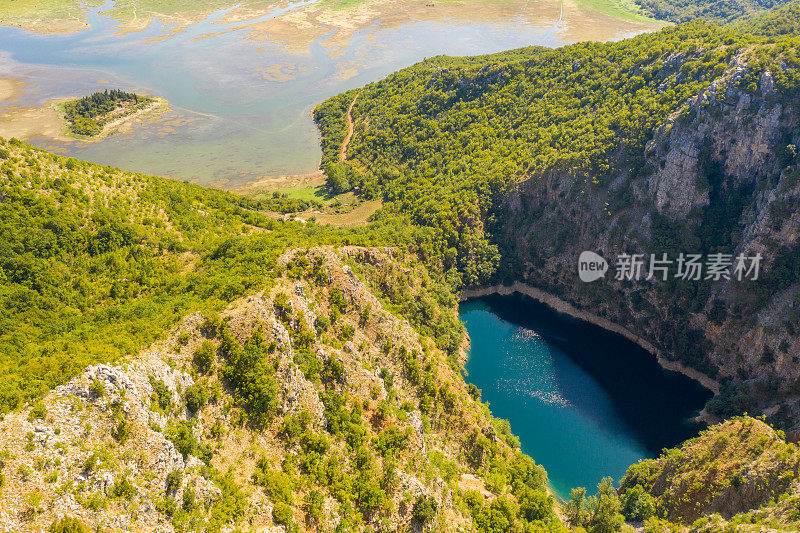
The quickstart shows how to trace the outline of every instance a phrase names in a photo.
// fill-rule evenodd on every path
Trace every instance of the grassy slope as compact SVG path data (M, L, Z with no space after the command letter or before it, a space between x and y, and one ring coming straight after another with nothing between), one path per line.
M644 23L653 22L654 18L649 14L642 10L640 6L636 4L634 0L577 0L577 4L582 7L615 18L626 21Z

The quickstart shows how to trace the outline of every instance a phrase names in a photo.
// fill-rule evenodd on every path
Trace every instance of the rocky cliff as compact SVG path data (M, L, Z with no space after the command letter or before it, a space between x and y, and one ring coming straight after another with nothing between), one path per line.
M526 283L546 290L585 311L612 321L653 345L659 354L694 368L721 384L722 393L710 406L721 416L747 410L766 413L776 422L791 428L800 418L796 398L800 375L797 300L800 283L797 242L800 198L800 171L795 148L800 138L798 107L792 98L776 89L774 77L784 75L754 63L745 49L730 62L725 73L657 127L642 159L603 183L559 169L529 176L509 192L506 202L508 213L502 230L508 255L519 260L508 272L519 272ZM730 268L731 279L706 279L705 271L699 281L675 279L679 253L725 254L763 257L758 280L737 280ZM604 280L582 283L577 274L578 255L586 249L601 254L611 266ZM644 254L643 277L639 280L614 280L617 257L623 254ZM662 259L665 252L672 261L667 281L646 279L651 253Z
M692 524L691 531L746 531L765 530L786 531L795 530L797 518L797 503L800 498L800 484L798 480L798 468L800 457L796 446L785 442L783 436L761 421L746 417L737 417L711 428L678 448L666 451L657 459L642 461L630 467L621 483L620 492L623 501L628 501L633 494L641 506L640 489L654 497L652 512L674 523ZM659 520L651 520L654 530Z

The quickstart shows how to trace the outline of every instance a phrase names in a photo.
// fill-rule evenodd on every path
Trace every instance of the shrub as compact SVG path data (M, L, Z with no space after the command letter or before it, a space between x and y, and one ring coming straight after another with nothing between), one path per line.
M166 480L166 493L174 493L178 491L181 487L183 480L183 473L179 468L168 473Z
M182 509L186 511L190 511L194 509L197 504L196 499L196 495L193 489L187 486L184 490L183 495L183 504Z
M89 388L90 392L97 398L99 398L103 396L105 392L105 387L103 383L97 379L94 379L91 384Z
M293 486L291 477L283 472L270 470L268 459L262 458L258 462L252 477L253 484L264 486L273 501L277 503L293 504Z
M28 466L24 464L20 464L17 470L17 473L22 481L27 481L29 477L32 473L32 469Z
M373 440L373 446L384 458L393 457L397 452L402 450L408 446L409 440L408 436L393 426L385 429L377 436Z
M213 343L209 341L204 341L196 350L193 356L193 364L199 373L204 374L208 374L212 371L214 363L216 349Z
M322 316L318 316L314 322L314 326L318 334L320 335L326 331L330 326L330 320L326 317Z
M86 497L80 502L84 508L89 509L93 511L98 511L105 508L107 504L107 500L102 494L98 493L92 493Z
M322 379L324 382L329 384L338 383L343 383L345 372L344 364L336 359L330 358L325 361L323 368Z
M170 497L165 497L164 499L160 500L156 503L156 510L162 514L166 516L172 517L175 513L177 511L177 507L174 499Z
M273 508L272 515L274 522L285 526L287 533L297 531L297 527L294 522L292 509L286 504L281 502L276 502Z
M124 445L130 436L132 432L132 424L126 419L122 418L117 425L112 431L112 435L115 440Z
M132 483L124 475L117 478L111 492L112 497L115 498L131 501L136 494L136 490Z
M45 405L41 402L37 402L31 409L28 416L28 420L32 422L38 419L44 419L47 415L47 410Z
M169 414L171 410L172 399L172 395L169 389L163 381L150 376L149 380L153 390L151 397L151 401L165 414Z
M313 490L305 497L305 505L306 519L309 524L316 525L320 525L324 517L324 498L322 494L319 490Z
M209 399L209 395L208 391L204 385L200 383L196 383L185 390L184 396L187 408L193 415L200 411L205 405Z
M275 295L273 306L274 305L276 313L281 320L287 320L290 318L292 310L292 306L287 295L284 293L279 293Z
M49 533L89 533L89 528L76 518L65 516L61 520L55 521L51 524L48 530Z
M195 455L208 465L214 452L206 445L198 441L194 435L191 421L182 421L177 424L169 426L165 433L168 439L172 441L176 448L182 455L185 460L190 455Z
M434 519L438 510L438 506L436 500L432 497L420 495L415 500L412 511L412 517L415 522L422 526L426 525Z

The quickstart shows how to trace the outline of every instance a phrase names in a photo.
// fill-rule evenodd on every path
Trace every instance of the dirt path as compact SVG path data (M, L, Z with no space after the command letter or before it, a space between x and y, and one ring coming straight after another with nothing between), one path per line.
M354 130L354 124L352 118L352 110L355 103L360 93L358 93L354 98L349 107L347 113L346 117L347 121L348 132L341 146L340 153L340 161L345 162L347 159L347 148L353 134Z

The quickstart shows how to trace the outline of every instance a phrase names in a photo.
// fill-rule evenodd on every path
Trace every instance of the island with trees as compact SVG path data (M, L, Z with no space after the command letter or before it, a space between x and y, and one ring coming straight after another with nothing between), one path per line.
M91 95L65 101L58 105L67 124L68 134L84 137L94 137L110 133L115 127L157 107L163 106L166 102L160 98L149 97L127 92L116 89L95 92Z

